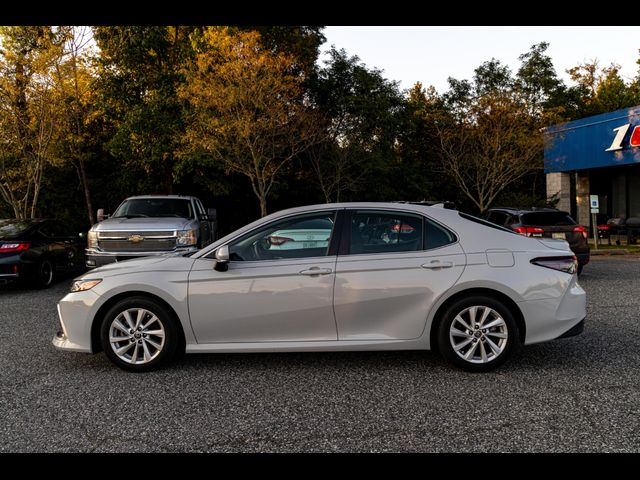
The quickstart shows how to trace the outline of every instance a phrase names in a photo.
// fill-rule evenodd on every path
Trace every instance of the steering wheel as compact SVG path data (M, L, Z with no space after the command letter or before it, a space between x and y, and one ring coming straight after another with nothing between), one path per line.
M270 244L268 238L261 238L253 243L253 253L256 260L262 260L267 256L263 255L269 250Z

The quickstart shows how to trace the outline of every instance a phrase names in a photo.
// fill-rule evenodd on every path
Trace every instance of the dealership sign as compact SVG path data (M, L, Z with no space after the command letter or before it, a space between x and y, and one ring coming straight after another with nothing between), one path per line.
M614 139L609 148L604 151L614 151L623 149L622 143L625 136L631 125L632 124L626 124L612 130L617 133L616 134ZM630 138L629 143L630 146L635 147L640 146L640 125L634 127L633 131Z

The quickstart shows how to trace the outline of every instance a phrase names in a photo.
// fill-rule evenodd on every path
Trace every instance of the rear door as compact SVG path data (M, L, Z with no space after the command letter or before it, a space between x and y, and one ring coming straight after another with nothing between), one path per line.
M334 305L339 340L384 340L411 339L419 337L424 329L428 313L434 301L455 284L464 269L466 257L454 234L437 222L412 212L361 209L350 211L346 219L345 229L336 266Z

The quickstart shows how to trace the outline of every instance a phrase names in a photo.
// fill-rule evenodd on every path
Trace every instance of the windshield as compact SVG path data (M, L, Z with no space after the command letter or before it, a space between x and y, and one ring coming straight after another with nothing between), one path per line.
M115 218L158 217L173 217L193 219L193 212L191 202L186 199L164 198L145 198L141 199L130 199L121 204L112 217Z

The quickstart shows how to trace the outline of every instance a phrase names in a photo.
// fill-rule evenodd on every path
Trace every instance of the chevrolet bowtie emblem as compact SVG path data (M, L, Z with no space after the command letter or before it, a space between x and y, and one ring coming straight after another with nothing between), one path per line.
M128 237L128 240L133 243L138 243L144 240L144 237L141 235L135 234Z

